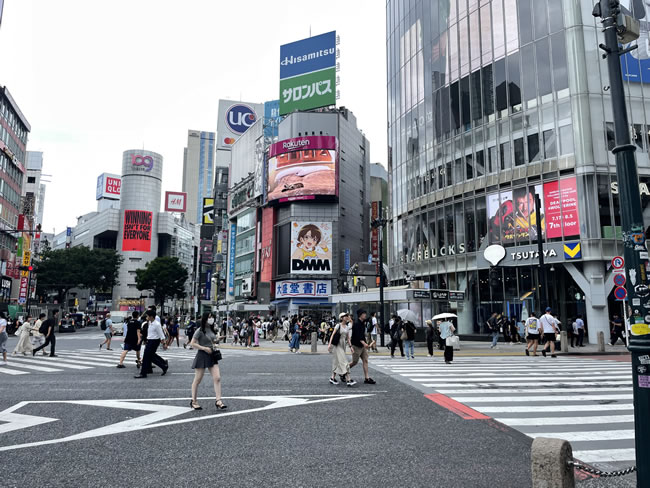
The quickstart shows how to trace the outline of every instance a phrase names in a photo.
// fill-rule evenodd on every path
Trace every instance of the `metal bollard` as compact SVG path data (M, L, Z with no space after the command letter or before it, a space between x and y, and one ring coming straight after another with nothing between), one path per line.
M317 332L312 332L311 337L311 351L312 353L316 353L317 351L317 344L318 336Z
M561 331L561 352L567 353L568 351L568 342L567 331Z
M605 352L605 344L604 333L601 331L597 333L598 348L598 352Z
M572 466L568 463L573 460L571 444L568 441L560 439L539 437L534 440L531 449L531 460L532 482L533 488L575 488L574 470Z

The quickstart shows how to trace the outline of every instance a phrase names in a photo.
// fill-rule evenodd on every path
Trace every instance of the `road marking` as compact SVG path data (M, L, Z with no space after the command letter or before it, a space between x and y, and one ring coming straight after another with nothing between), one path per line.
M7 366L0 366L0 373L12 375L18 375L29 374L29 372L21 371L19 371L11 369Z
M3 434L12 431L31 427L58 420L59 419L52 418L29 415L12 413L7 413L2 416L2 421L7 423L0 424L0 434Z
M59 372L64 370L59 369L51 368L43 366L38 366L27 364L16 364L16 362L12 362L12 367L14 367L22 369L26 369L44 372Z
M558 395L528 396L523 395L519 396L504 396L488 398L484 397L465 397L459 396L453 398L457 401L468 404L477 403L497 403L506 402L510 403L523 402L545 402L552 401L559 398L563 401L620 400L632 400L634 395L630 394L578 395Z
M457 394L477 394L486 395L509 394L555 393L575 393L598 392L620 392L622 388L607 388L591 387L589 388L576 388L572 389L566 388L492 388L460 389L437 389L438 392L446 395ZM601 383L594 383L595 387Z
M70 369L75 369L79 370L92 369L91 367L78 365L74 364L70 364L64 361L60 361L56 359L50 359L46 361L48 364L52 364L55 366ZM42 360L34 359L18 358L14 358L14 361L23 362L30 364L43 364Z
M533 428L538 426L559 425L577 425L590 424L625 423L634 423L634 415L611 415L606 416L581 416L578 420L574 417L550 417L518 418L495 418L495 420L510 426L527 426Z
M588 463L601 462L614 462L627 461L634 462L636 453L634 448L629 449L603 450L581 450L573 451L573 458Z
M439 405L467 420L474 420L489 419L490 417L479 412L442 394L434 394L425 394L425 398L429 399Z
M593 441L604 441L634 439L635 432L633 428L628 430L608 430L579 432L571 432L551 433L547 432L533 433L528 433L527 435L534 438L539 437L557 438L569 441L570 442Z
M25 401L0 412L0 419L22 407L31 404L41 404L52 405L56 404L77 405L84 405L96 407L119 408L152 412L146 415L61 438L4 446L0 446L0 452L39 446L56 444L134 431L220 418L288 407L308 405L318 403L369 397L373 394L329 395L274 395L223 397L224 400L244 400L266 402L263 406L208 415L195 416L172 420L165 420L172 417L192 412L192 408L158 404L142 403L152 401L186 401L189 397L171 398L136 399L36 401ZM198 400L208 400L213 401L215 397L203 397Z

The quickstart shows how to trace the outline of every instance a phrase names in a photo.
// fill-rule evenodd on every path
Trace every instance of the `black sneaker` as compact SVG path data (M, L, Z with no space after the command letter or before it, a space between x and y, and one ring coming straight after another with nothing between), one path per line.
M545 358L546 356L546 350L542 350L542 354Z
M346 383L348 387L354 387L352 386L356 385L356 381L352 380L351 380Z
M118 368L124 368L126 367L122 364L118 364L117 367Z
M557 358L557 355L553 354L552 353L551 358Z
M525 351L526 356L529 356L529 351L527 348Z
M376 383L373 379L369 378L367 378L364 380L364 384L376 384Z
M330 377L329 380L329 382L333 385L337 385L340 383L334 378Z

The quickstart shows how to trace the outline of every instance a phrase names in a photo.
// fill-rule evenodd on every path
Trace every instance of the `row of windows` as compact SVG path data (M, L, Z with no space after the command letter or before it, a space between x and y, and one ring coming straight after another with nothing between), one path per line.
M6 99L2 98L0 101L0 115L7 123L11 129L21 142L26 146L28 132ZM24 158L20 158L21 161L24 161Z
M13 162L8 158L4 152L0 152L0 168L5 174L7 176L20 188L22 187L23 183L23 174Z
M25 161L25 153L22 148L18 145L7 129L0 123L0 139L6 144L9 149L16 157L20 161Z

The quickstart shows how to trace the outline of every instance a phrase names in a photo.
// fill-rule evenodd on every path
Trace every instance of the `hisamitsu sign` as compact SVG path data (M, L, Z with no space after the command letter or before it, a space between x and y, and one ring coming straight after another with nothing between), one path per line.
M124 214L123 229L123 236L122 251L128 251L151 252L152 223L153 213L149 211L133 210L125 210Z

